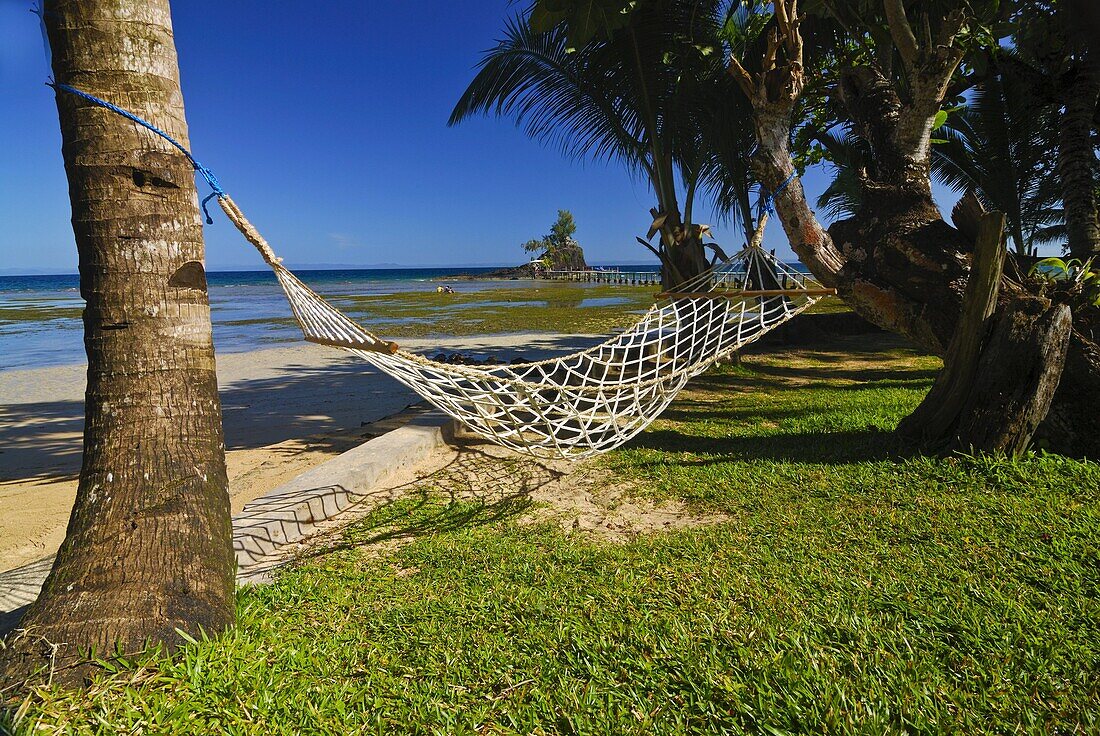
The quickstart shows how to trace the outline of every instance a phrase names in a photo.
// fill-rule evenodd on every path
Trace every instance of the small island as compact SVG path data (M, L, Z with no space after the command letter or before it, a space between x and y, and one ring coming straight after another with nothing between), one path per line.
M459 274L435 279L441 281L449 281L526 279L537 278L546 270L581 271L590 270L585 260L583 249L574 237L576 226L573 214L569 210L559 209L557 219L550 229L549 233L538 239L530 239L522 246L525 252L535 254L529 262L513 267L507 267L486 273L476 274Z

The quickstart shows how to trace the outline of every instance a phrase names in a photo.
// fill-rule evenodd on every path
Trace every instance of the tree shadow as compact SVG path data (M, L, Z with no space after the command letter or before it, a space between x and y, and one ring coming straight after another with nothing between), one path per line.
M759 375L778 379L808 381L853 381L854 385L831 386L830 388L853 389L882 387L884 382L890 382L899 386L913 386L925 382L931 382L939 371L938 369L898 368L881 368L855 367L851 368L798 366L765 364L753 364L752 371ZM815 356L815 360L825 361L826 359ZM842 362L838 357L835 362Z
M663 429L641 434L626 447L660 451L663 457L649 461L632 459L632 464L655 467L672 465L687 466L702 466L734 462L768 461L773 462L840 464L906 458L915 454L913 449L889 431L874 429L851 431L807 432L741 437L711 437L687 434L677 430Z

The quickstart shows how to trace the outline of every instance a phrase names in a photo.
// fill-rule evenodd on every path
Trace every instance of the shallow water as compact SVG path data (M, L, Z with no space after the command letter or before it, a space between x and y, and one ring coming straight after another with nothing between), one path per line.
M79 363L85 359L80 315L84 305L77 274L48 276L0 276L0 371L4 370ZM274 275L268 271L210 272L208 278L215 346L220 352L239 352L301 340L301 335ZM371 322L371 302L356 298L413 292L434 292L439 284L432 280L461 273L484 273L495 269L399 269L303 270L296 273L305 283L356 319ZM546 286L518 280L448 281L457 292L464 292ZM447 308L485 307L506 308L526 302L481 301L471 304L450 304ZM576 305L581 308L618 304L625 300L613 297L585 299ZM398 324L416 319L387 314L385 324ZM644 268L630 265L623 270ZM393 301L400 306L400 296Z

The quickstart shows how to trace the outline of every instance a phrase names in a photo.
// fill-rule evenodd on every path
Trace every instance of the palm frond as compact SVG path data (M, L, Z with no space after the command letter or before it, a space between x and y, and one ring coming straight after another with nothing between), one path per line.
M648 142L636 108L625 99L624 79L608 70L606 49L590 48L570 52L565 30L558 26L545 33L533 31L524 18L515 17L507 21L503 38L485 54L478 66L479 71L457 103L448 121L451 126L480 113L512 118L530 136L544 142L557 143L568 156L601 159L621 158L634 166L642 162Z
M952 114L938 135L945 141L932 147L932 171L936 179L957 191L974 191L986 208L999 210L1006 215L1009 234L1018 252L1028 252L1039 228L1056 225L1060 217L1059 192L1051 151L1056 150L1053 139L1053 110L1019 74L1020 65L1013 62L1014 51L1002 50L991 73L974 91L965 109ZM1042 238L1054 237L1056 230L1046 230Z

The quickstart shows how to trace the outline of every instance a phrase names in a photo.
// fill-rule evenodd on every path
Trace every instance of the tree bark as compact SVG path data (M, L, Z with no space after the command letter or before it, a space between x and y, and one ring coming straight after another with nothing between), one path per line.
M845 261L810 208L790 155L790 137L794 111L804 88L802 39L798 29L797 0L775 0L774 5L776 24L769 36L761 72L748 72L736 57L731 57L729 70L750 102L758 145L751 164L759 182L773 198L773 204L793 250L821 283L829 287L838 287L838 275ZM785 57L785 63L779 62L781 52Z
M89 667L82 658L90 648L107 655L117 647L131 653L148 643L173 645L181 640L179 632L219 632L234 620L234 582L229 501L203 254L203 242L193 172L187 160L165 142L119 116L60 90L57 102L79 262L88 366L83 461L76 499L63 545L40 595L9 640L4 670L9 679L25 677L44 666L54 669L53 682L77 685ZM54 79L125 107L154 122L186 146L188 140L168 0L47 0L42 12L52 50Z
M1062 375L1072 329L1071 309L1065 305L1053 305L1040 298L1023 298L1015 301L1000 313L976 368L975 378L962 409L952 445L956 450L1018 455L1029 449L1034 434L1047 415Z
M1085 259L1100 255L1100 226L1097 196L1098 183L1097 172L1097 158L1092 141L1093 121L1100 95L1100 75L1096 70L1096 64L1084 59L1075 71L1073 80L1067 85L1058 134L1059 147L1057 169L1061 182L1067 232L1069 254L1075 258Z
M654 219L649 235L659 232L661 239L661 247L658 253L662 262L662 288L667 291L675 290L682 284L705 272L709 267L701 231L698 226L683 223L678 208L673 204L661 204L667 209L652 208L650 212ZM639 242L653 250L646 240L638 238Z
M666 288L675 289L681 284L698 276L708 269L709 265L701 238L693 235L689 235L682 238L666 249L674 269L662 281L667 281Z
M996 308L1005 255L1002 240L1005 219L1002 213L988 213L980 219L973 264L970 273L962 306L962 313L944 358L944 366L929 392L918 407L900 423L897 429L898 434L924 445L942 445L953 430L972 389L990 322Z
M1039 298L1017 298L994 318L1005 255L1003 244L1004 216L1000 212L985 214L981 221L961 316L944 359L944 367L920 406L900 423L897 432L927 447L948 451L995 452L1018 455L1030 448L1034 434L1048 413L1063 370L1072 327L1070 308Z

